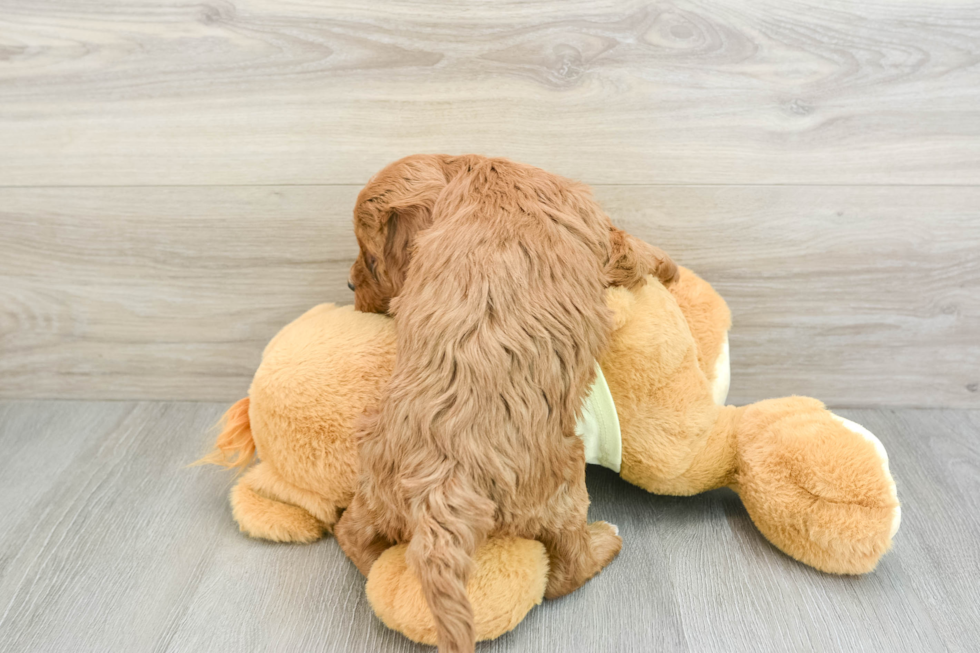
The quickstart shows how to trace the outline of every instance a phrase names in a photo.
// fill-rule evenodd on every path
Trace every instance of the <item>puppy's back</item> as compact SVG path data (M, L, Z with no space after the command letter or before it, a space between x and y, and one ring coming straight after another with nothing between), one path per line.
M609 222L582 187L529 166L492 158L478 163L452 181L433 210L440 215L418 239L412 269L401 295L392 302L399 333L398 362L381 418L391 419L401 446L410 451L436 450L469 471L497 501L509 492L507 480L518 474L526 485L553 485L555 446L562 443L547 434L572 435L581 398L593 375L593 366L608 333L609 319L604 300L604 261L608 259Z

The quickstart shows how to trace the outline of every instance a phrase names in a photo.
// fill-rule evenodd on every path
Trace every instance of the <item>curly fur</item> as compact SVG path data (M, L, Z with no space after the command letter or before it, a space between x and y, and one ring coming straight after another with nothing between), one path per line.
M472 651L474 644L473 614L465 591L475 549L492 533L539 539L547 547L552 568L546 595L553 598L574 590L605 566L618 552L622 541L608 523L587 524L584 448L574 433L582 399L593 379L595 362L612 328L603 290L610 284L638 286L650 271L672 279L677 269L668 258L613 227L585 187L535 168L502 159L426 156L399 161L378 175L359 197L354 224L361 250L351 278L359 310L389 311L395 316L398 337L395 370L378 407L359 427L361 476L357 494L335 529L338 541L363 574L391 543L409 541L406 557L418 577L434 617L441 651Z

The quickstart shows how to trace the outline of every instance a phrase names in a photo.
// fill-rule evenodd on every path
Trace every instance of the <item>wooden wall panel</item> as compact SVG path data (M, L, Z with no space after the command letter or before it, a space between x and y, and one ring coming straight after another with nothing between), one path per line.
M348 224L357 186L267 187L85 188L0 189L0 397L144 398L231 401L244 394L265 342L285 323L319 301L350 302L345 278L356 249ZM595 193L619 225L661 246L717 286L732 307L735 325L732 334L733 400L744 401L793 393L814 395L836 405L980 406L980 219L980 188L847 187L598 186Z
M618 1L525 2L244 0L205 2L94 0L0 1L0 185L359 184L388 161L418 151L476 152L505 155L593 183L884 184L979 184L980 176L980 18L975 1L919 0L870 4L843 0L678 2Z

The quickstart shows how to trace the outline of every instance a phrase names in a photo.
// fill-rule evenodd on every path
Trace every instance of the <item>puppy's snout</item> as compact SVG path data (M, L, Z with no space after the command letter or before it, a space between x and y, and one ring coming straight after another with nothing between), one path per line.
M347 284L348 288L352 291L355 291L355 287L351 280L348 280Z

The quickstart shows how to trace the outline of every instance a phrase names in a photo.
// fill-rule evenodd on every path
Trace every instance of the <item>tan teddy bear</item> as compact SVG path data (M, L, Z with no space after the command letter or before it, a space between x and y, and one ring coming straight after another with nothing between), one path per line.
M738 493L755 525L774 545L798 560L830 573L855 574L870 572L889 547L900 522L900 507L884 447L866 428L832 414L816 399L797 397L772 399L741 407L723 405L728 392L728 308L709 284L684 268L669 290L653 279L636 291L609 289L607 297L616 324L578 428L589 460L617 470L624 480L657 494L686 496L726 486ZM232 513L243 531L254 537L284 542L310 542L330 531L353 494L358 461L352 437L354 419L376 400L391 373L396 346L393 320L328 304L317 306L286 326L267 346L248 395L227 411L215 451L202 461L241 467L251 464L256 453L260 461L250 466L231 492ZM547 554L539 542L499 537L477 551L475 572L468 586L479 639L492 639L515 627L542 598L547 578ZM417 642L435 643L435 629L420 588L404 561L404 544L387 550L372 568L367 584L368 597L381 620Z

